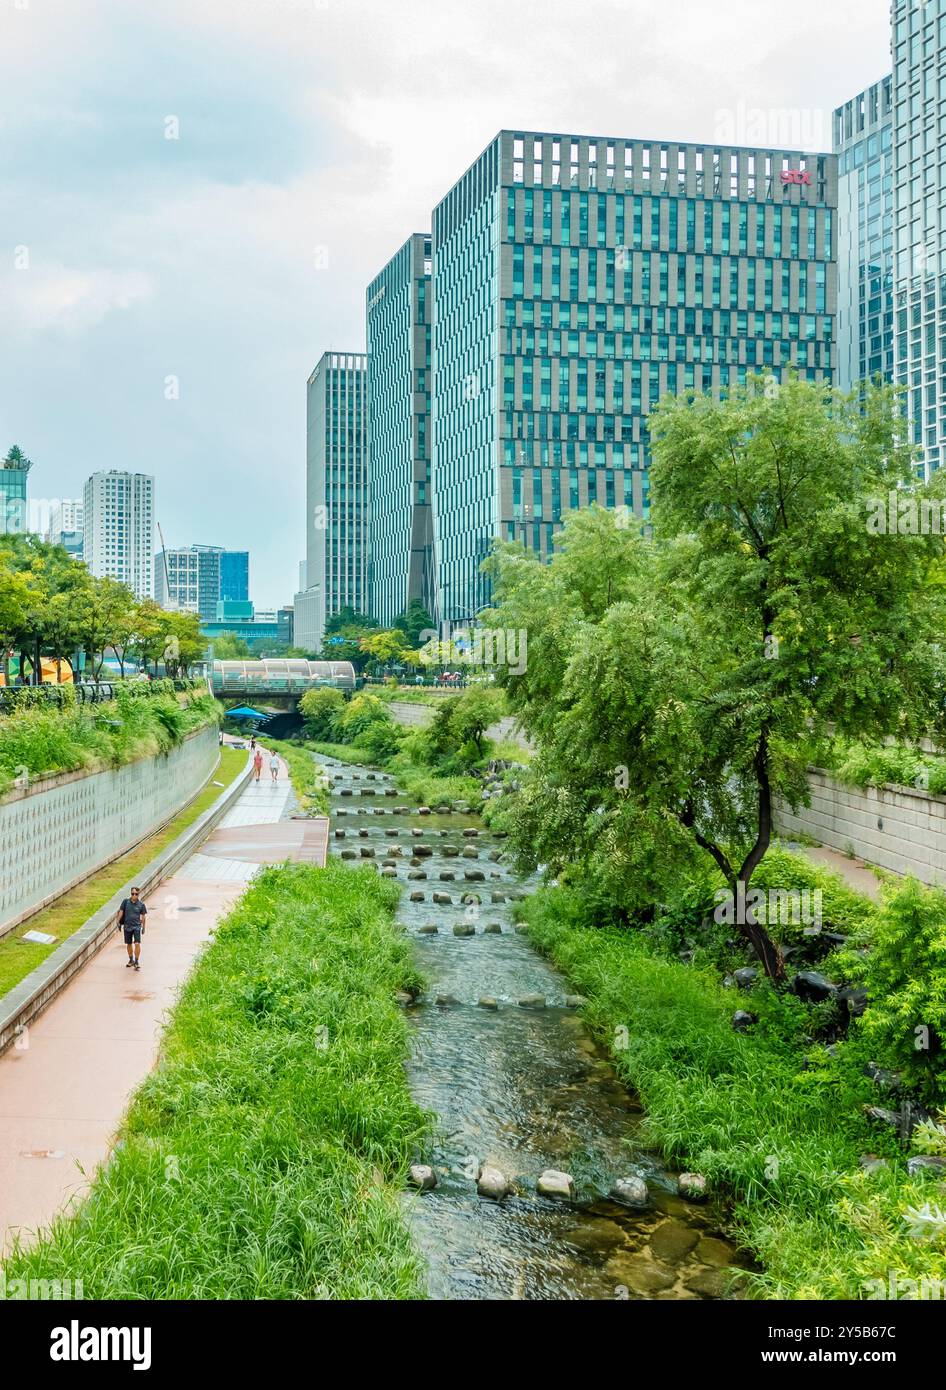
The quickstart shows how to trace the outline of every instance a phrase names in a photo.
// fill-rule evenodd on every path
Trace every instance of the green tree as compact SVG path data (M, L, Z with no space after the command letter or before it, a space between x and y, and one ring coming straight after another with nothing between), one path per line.
M405 645L412 649L416 649L421 645L420 640L422 632L432 633L435 629L434 620L420 600L415 598L411 601L406 609L395 619L394 627L403 633L406 639Z
M244 660L249 659L251 655L248 643L242 638L231 632L224 632L211 639L211 645L213 660Z
M680 878L715 865L738 901L771 843L775 802L801 803L807 797L807 766L813 750L834 731L866 738L917 737L942 719L942 592L925 581L943 550L940 536L872 534L868 525L873 499L913 484L912 459L894 392L871 387L859 403L825 387L791 380L772 393L753 381L724 401L668 399L652 417L653 543L597 507L570 517L548 568L509 545L493 561L500 602L497 625L527 630L528 656L525 672L498 671L514 713L540 748L516 814L516 837L524 857L567 873L574 861L593 865L619 901L642 904L669 901ZM748 913L739 925L772 979L783 978L783 958L767 930Z
M318 740L328 740L331 736L334 721L341 716L345 703L345 698L341 691L332 687L313 687L305 692L299 703L299 710L305 720L309 737Z

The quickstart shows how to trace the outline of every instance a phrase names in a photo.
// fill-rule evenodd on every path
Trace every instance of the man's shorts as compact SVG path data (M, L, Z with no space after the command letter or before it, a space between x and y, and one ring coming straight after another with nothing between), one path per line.
M125 944L141 943L141 927L140 925L132 927L124 926L123 928Z

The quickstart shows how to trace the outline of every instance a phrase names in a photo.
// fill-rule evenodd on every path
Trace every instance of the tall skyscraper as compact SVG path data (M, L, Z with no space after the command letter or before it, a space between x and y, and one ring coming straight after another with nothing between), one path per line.
M895 232L894 291L895 295L896 379L907 388L907 405L915 443L922 448L924 470L930 473L943 465L946 436L946 182L941 161L946 134L946 0L894 0L891 7L893 68L892 93L892 130Z
M664 393L721 389L753 372L775 376L790 365L803 377L831 380L834 367L836 157L826 154L502 131L441 201L433 214L432 473L437 614L441 620L468 622L489 600L489 585L479 569L495 537L518 540L547 558L564 511L595 501L649 515L647 414Z
M367 447L366 354L325 352L307 382L307 444L306 591L295 596L295 644L309 651L320 650L327 620L346 606L363 612L366 605Z
M891 101L893 80L887 76L835 110L833 118L833 149L838 158L838 305L837 328L838 352L837 381L844 391L879 374L887 381L894 380L893 277L894 247L894 199Z
M148 475L113 470L93 474L85 483L83 503L84 511L83 557L93 575L113 577L129 585L138 597L150 597L152 593L152 561L154 546L154 478Z
M414 598L430 608L434 601L429 440L431 341L431 235L413 234L368 286L366 309L367 339L367 388L370 498L368 533L368 602L371 615L388 627Z

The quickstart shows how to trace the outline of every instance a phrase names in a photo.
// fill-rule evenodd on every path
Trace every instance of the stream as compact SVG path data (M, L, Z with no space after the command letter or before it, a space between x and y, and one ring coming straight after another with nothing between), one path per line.
M741 1263L738 1251L720 1230L723 1213L713 1200L693 1203L677 1195L676 1179L639 1140L642 1111L586 1028L567 982L513 926L513 904L531 886L510 872L500 840L473 814L439 811L421 815L387 774L319 756L330 785L330 853L393 868L403 890L397 919L410 938L428 990L409 1012L414 1036L408 1078L416 1101L440 1117L431 1151L420 1158L437 1172L437 1188L406 1199L405 1214L429 1269L429 1294L438 1299L715 1299L727 1297L727 1267ZM537 1196L536 1180L545 1169L565 1171L576 1180L575 1202ZM477 1194L476 1178L483 1162L500 1169L515 1189L499 1202ZM643 1177L650 1197L645 1208L634 1208L607 1197L616 1179ZM518 1003L529 995L544 997L544 1006ZM434 893L449 895L449 902L433 902ZM466 894L480 897L480 904L461 901Z

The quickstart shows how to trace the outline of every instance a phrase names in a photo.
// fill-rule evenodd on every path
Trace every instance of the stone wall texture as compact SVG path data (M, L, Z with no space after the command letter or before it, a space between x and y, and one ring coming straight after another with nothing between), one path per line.
M910 874L928 884L946 884L946 798L931 796L919 790L891 785L880 788L856 788L838 782L822 771L810 771L811 805L793 814L785 804L778 808L777 821L782 838L803 835L842 852L852 851L858 858L900 874Z
M89 774L79 772L38 782L26 789L10 792L0 800L0 934L91 873L119 856L175 815L196 794L215 767L219 754L217 727L210 725L187 738L170 752L113 769Z

